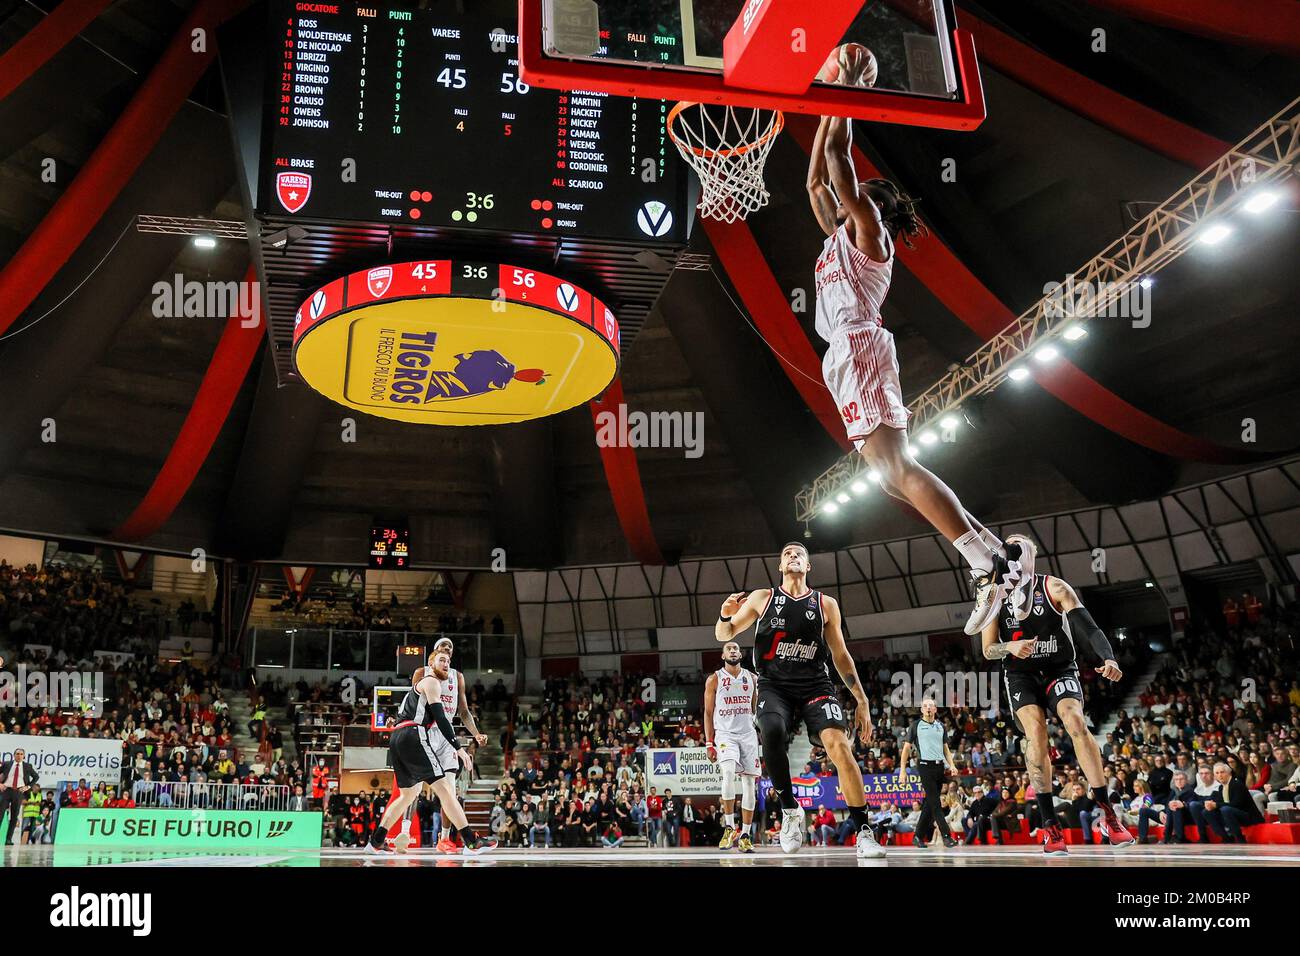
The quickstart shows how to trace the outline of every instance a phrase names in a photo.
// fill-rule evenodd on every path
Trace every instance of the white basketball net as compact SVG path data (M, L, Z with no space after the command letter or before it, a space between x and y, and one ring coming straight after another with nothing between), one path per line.
M764 168L772 146L784 125L784 115L781 111L684 102L676 105L669 114L668 131L682 156L697 173L703 189L698 206L700 215L725 222L735 222L766 205L770 197L764 181Z

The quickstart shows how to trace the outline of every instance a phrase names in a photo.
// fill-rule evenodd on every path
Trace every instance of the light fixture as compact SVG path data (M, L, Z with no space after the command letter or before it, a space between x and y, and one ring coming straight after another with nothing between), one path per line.
M919 456L920 450L918 447L914 445L909 443L908 446L908 453L914 457Z
M944 430L951 431L955 430L960 425L960 421L955 415L948 415L940 420L940 425Z
M1021 367L1013 367L1008 373L1008 377L1012 380L1018 382L1024 381L1026 379L1030 376L1030 372L1028 370Z
M823 514L830 515L837 513L839 509L837 504L832 501L826 501L821 508Z
M868 487L866 483L859 479L854 481L851 485L851 489L854 494L859 495L865 494L868 489Z
M1060 356L1059 350L1053 345L1048 344L1040 347L1034 353L1035 360L1044 363L1053 361Z
M1067 341L1076 341L1086 336L1088 331L1081 325L1076 324L1069 327L1064 331L1063 336Z
M836 496L836 501L841 504L848 504L851 500L850 496L843 492L839 492Z
M936 435L931 431L928 430L921 433L919 439L924 445L932 445L938 440Z
M198 248L205 249L211 249L216 247L217 243L215 238L211 236L200 235L193 238L193 245Z
M873 469L870 469L867 474L867 478L871 481L879 483L881 476L879 472Z
M1148 588L1154 588L1155 586L1153 582L1149 581L1145 582L1145 587Z
M1247 212L1258 215L1273 207L1281 198L1279 192L1272 190L1256 191L1245 204L1244 208Z
M1154 277L1147 275L1139 279L1139 285L1144 289L1150 289L1155 283Z
M1198 241L1202 244L1207 245L1217 245L1223 241L1232 234L1233 230L1230 226L1219 223L1206 226L1198 237Z

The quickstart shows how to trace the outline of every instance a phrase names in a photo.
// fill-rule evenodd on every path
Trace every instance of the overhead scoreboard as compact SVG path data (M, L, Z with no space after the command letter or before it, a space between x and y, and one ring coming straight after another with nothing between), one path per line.
M372 527L369 542L369 554L368 567L372 569L395 570L408 569L410 565L410 533L407 524L387 523Z
M257 204L259 213L313 219L399 223L514 233L571 235L677 244L686 241L689 213L688 172L666 134L667 102L530 87L519 79L516 6L515 0L479 0L465 4L436 0L420 11L362 3L269 0L270 39Z

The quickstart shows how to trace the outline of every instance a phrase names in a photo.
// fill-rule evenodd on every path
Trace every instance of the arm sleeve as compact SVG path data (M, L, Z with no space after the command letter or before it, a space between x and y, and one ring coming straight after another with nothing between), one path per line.
M1106 636L1095 622L1087 608L1080 606L1069 611L1066 616L1071 630L1071 634L1085 641L1099 660L1114 660L1114 653Z

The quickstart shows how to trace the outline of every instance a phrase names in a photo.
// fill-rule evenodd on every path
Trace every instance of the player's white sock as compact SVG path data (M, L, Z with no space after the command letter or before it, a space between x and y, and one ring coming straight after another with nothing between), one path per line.
M1000 553L1005 556L1005 547L1003 542L994 534L986 528L979 533L979 537L988 547L992 551Z
M735 828L735 817L734 813L727 813L724 815L725 825L728 828Z
M971 530L952 542L954 546L968 563L973 570L989 573L993 569L992 554L990 547L975 530Z

